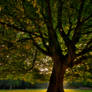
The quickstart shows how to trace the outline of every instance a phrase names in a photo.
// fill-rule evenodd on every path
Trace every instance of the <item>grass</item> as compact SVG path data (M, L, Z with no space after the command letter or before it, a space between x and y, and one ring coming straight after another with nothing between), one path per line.
M92 92L92 90L84 90L76 89L78 90L72 89L74 90L69 89L65 89L65 92Z
M32 90L0 90L0 92L46 92L45 88L44 90L34 89Z
M43 90L35 89L37 90L0 90L0 92L46 92L45 88L44 90L42 89ZM77 90L65 89L65 92L92 92L92 90Z

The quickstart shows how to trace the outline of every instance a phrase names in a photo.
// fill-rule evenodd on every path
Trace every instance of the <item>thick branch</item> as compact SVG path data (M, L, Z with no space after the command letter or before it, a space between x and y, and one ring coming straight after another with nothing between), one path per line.
M54 55L56 53L60 55L62 55L61 52L62 52L59 42L57 38L56 30L54 30L52 21L53 19L52 20L52 15L50 3L50 0L46 0L47 8L47 14L48 18L47 25L48 32L49 42L49 49L52 54L53 54L54 51Z
M82 20L81 24L82 23L83 23L87 21L91 18L92 18L92 13L91 15Z
M24 32L30 34L31 34L33 33L26 30L23 28L19 27L16 25L8 23L2 22L0 21L1 26L2 25L6 25L11 28L13 28L17 31Z
M49 54L48 51L46 51L40 47L32 36L31 34L30 36L33 42L34 46L36 46L38 50L39 50L46 55L50 56L50 52Z
M26 30L23 28L13 25L8 23L0 22L1 25L7 25L9 27L13 28L17 31L28 33L30 36L31 41L32 40L34 45L42 52L47 55L49 55L47 54L49 53L44 50L37 44L32 36L33 35L35 34L31 32Z
M88 57L83 55L88 54L91 50L92 52L92 44L89 48L88 46L92 43L92 39L90 39L87 43L85 47L79 54L75 54L74 58L73 59L69 64L72 66L78 64L82 62L82 60L84 60ZM73 61L76 60L76 62ZM91 55L91 57L92 57L92 56ZM77 57L78 57L78 58L77 59ZM76 58L76 59L75 60L75 58Z
M59 32L61 28L63 31L62 22L62 10L63 4L62 0L58 0L58 9L57 13L58 15L57 20L58 24L57 24L58 26Z
M81 30L79 30L82 24L80 20L81 20L81 17L84 6L85 0L81 0L80 8L78 14L77 22L76 27L74 31L74 35L73 35L72 39L75 44L79 41L80 36L79 31Z
M58 15L57 19L58 23L58 26L57 26L60 33L64 40L67 46L67 41L69 40L67 36L64 31L63 27L62 26L62 10L63 4L62 0L58 0L58 13L57 11Z
M84 49L78 54L76 55L79 56L84 55L89 52L92 51L92 46L88 47L90 48L85 47L85 49ZM92 44L92 41L91 42ZM90 42L89 41L89 43L90 43Z
M50 26L53 30L52 18L51 10L50 1L48 0L46 0L47 6L48 13L47 11L48 17L48 21L50 24Z
M92 51L92 46L88 46L91 44L92 44L92 37L86 44L85 48L78 54L76 55L79 56L84 55L85 54L91 51Z
M61 35L61 36L64 40L65 41L65 44L67 46L69 51L71 51L72 48L72 52L75 49L75 46L73 45L73 43L71 43L71 40L69 39L68 35L66 35L62 26L62 7L63 7L63 3L62 0L58 0L58 17L57 17L57 21L58 21L58 29ZM71 23L69 19L69 22ZM70 27L71 27L71 24ZM71 30L71 28L70 29ZM71 45L72 44L72 45Z
M51 12L50 1L48 0L46 0L47 8L47 14L48 18L46 23L48 31L49 41L50 46L52 44L54 44L52 42L54 35L53 36L54 31L53 33L54 30L53 29L52 16Z
M82 60L89 60L87 59L92 58L92 55L88 55L90 56L83 56L78 59L72 63L72 66L80 64L84 61Z

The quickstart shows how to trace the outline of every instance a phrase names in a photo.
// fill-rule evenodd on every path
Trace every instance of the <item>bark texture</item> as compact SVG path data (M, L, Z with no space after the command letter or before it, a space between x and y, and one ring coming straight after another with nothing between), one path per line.
M64 74L66 69L64 65L61 60L56 59L59 61L54 61L54 63L52 73L50 79L49 87L48 88L47 92L64 92L63 84Z

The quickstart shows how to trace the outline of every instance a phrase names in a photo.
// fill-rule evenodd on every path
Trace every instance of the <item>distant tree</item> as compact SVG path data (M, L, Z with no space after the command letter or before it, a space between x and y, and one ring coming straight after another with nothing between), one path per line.
M67 68L82 63L83 60L88 58L91 57L92 57L92 54L89 55L89 54L92 50L92 1L90 0L43 0L0 0L0 30L2 34L2 36L1 41L3 37L4 38L3 34L4 35L11 37L11 33L13 37L12 37L11 41L15 42L19 40L20 41L32 40L32 41L34 45L39 51L48 56L52 58L54 65L53 63L53 68L50 80L49 86L47 92L64 92L63 85L63 81L65 72ZM22 35L23 36L16 38L16 37L21 31ZM8 43L8 47L10 47L13 45L10 43ZM9 39L4 39L7 40L10 42ZM3 43L2 46L0 47L3 47ZM15 35L14 33L15 31Z

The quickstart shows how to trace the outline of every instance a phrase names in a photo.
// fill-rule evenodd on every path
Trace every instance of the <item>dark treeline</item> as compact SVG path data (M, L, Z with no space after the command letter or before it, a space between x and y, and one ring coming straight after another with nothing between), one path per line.
M24 80L0 80L0 89L23 89L30 88L34 88L34 87L31 83L23 81Z
M72 82L68 82L65 86L65 88L72 89L86 89L84 88L92 89L92 82L82 81L84 82L74 81Z
M26 82L23 80L0 80L0 89L30 89L43 88L47 88L48 84L47 83L37 84L32 84L28 82Z

